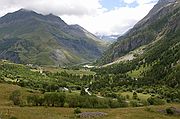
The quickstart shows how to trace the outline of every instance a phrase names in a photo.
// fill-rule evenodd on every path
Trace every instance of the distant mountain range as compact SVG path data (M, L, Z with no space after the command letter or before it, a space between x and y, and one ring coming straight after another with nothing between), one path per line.
M98 34L95 34L98 38L106 42L112 43L115 42L120 35L103 35L96 33Z
M64 22L61 18L52 14L46 15L39 14L33 11L24 9L21 9L15 12L6 14L6 15L0 18L0 59L5 59L10 60L17 63L29 64L48 65L65 65L76 64L94 61L96 59L101 56L102 52L104 51L107 46L107 44L80 26L78 25L69 25Z

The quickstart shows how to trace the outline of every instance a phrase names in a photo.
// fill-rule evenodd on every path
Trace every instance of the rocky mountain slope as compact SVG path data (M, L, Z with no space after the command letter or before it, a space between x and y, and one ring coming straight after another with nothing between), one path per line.
M157 46L161 47L160 42L166 43L161 39L164 39L170 35L171 34L175 35L179 35L180 21L180 16L179 18L180 10L180 1L178 0L160 0L149 13L147 16L146 16L140 21L130 30L124 35L118 38L118 41L112 44L110 47L98 61L99 64L106 64L117 60L121 57L138 48L145 45L149 47L144 47L145 51L143 52L147 52L151 50L152 50L153 47ZM169 44L172 40L169 37ZM174 46L169 45L169 48ZM177 44L179 41L178 39Z
M65 23L62 19L52 14L46 15L39 14L33 11L28 10L24 9L21 9L15 12L6 14L6 15L0 18L0 59L7 59L17 63L31 64L46 65L62 65L75 64L93 61L101 55L103 51L106 46L103 42L83 28L78 25L69 25Z
M164 1L160 0L154 7L147 16L134 26L134 28L132 29L123 36L120 37L118 41L111 46L104 55L98 62L100 64L104 63L103 68L97 69L103 74L111 73L114 74L125 74L130 76L136 80L137 85L167 85L174 88L180 88L180 0L168 0Z

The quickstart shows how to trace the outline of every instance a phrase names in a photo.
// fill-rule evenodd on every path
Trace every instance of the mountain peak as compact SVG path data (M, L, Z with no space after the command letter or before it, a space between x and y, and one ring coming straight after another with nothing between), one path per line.
M59 20L63 20L61 18L51 13L45 16L49 18L56 20L54 19Z
M98 39L92 34L81 27L77 25L73 26L67 24L58 16L52 14L44 15L31 10L23 9L18 10L12 13L9 13L2 17L0 17L0 59L7 59L19 63L23 63L43 65L67 65L83 63L92 61L99 57L106 46L102 41ZM11 49L12 53L8 51ZM9 45L4 48L7 44ZM46 60L45 62L44 57Z
M33 11L28 9L22 8L17 11L24 12L31 12Z

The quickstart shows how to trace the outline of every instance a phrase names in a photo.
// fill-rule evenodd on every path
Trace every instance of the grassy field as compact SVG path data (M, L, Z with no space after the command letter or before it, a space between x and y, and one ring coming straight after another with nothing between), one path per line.
M21 92L22 96L22 98L28 97L27 96L28 94L29 96L30 92L36 93L40 93L37 91L25 88L22 88L16 85L8 84L6 84L0 83L0 107L3 106L12 106L13 104L9 99L10 94L14 91L17 90L19 90Z
M142 100L146 100L150 97L152 96L149 94L147 94L137 93L139 99ZM123 96L129 95L129 99L131 100L133 96L133 92L124 92L120 94Z
M75 117L73 113L73 110L75 109L69 108L57 108L53 107L49 108L41 107L16 107L4 106L0 106L0 112L1 116L5 119L11 116L14 116L18 118L19 119L74 119ZM178 116L170 116L156 112L161 109L165 109L166 107L173 106L177 108L180 108L180 105L174 104L170 104L172 105L160 106L152 106L151 109L153 110L152 112L146 111L146 107L138 108L127 108L109 109L81 109L83 113L84 112L104 112L108 114L107 116L103 117L100 118L103 119L179 119L180 117Z
M19 87L19 86L14 85L10 84L4 84L0 83L0 118L3 119L8 119L13 116L17 117L17 119L74 119L76 118L74 114L73 113L74 109L73 108L69 108L43 107L23 107L13 106L11 101L9 101L9 95L15 90L21 90L22 93L23 91L23 95L25 95L29 93L28 89ZM179 119L180 117L180 116L170 116L163 114L159 113L158 110L173 106L173 107L180 108L180 104L166 104L168 105L158 106L151 106L151 112L146 110L147 107L129 108L108 109L81 109L82 112L104 112L108 114L107 116L103 117L100 118L103 119ZM141 97L147 98L148 96L143 94ZM125 92L123 95L130 94L128 95L132 95L128 92Z
M75 74L84 75L82 74L87 75L93 75L96 73L88 70L89 69L85 70L87 69L82 69L76 70L66 69L55 67L43 67L43 71L47 71L55 73L56 72L64 72L65 71L70 74Z

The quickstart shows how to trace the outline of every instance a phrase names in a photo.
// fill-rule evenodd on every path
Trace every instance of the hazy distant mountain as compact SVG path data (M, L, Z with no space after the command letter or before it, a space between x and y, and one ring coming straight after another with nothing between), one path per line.
M104 41L111 43L115 42L119 36L120 35L103 35L96 33L98 34L95 34L98 38Z
M21 9L15 12L6 14L6 15L0 18L0 59L7 59L17 63L26 63L44 65L60 65L75 64L92 61L101 56L103 51L106 46L106 44L83 28L78 25L69 25L64 22L61 18L52 14L46 15L39 14L33 11L24 9Z

